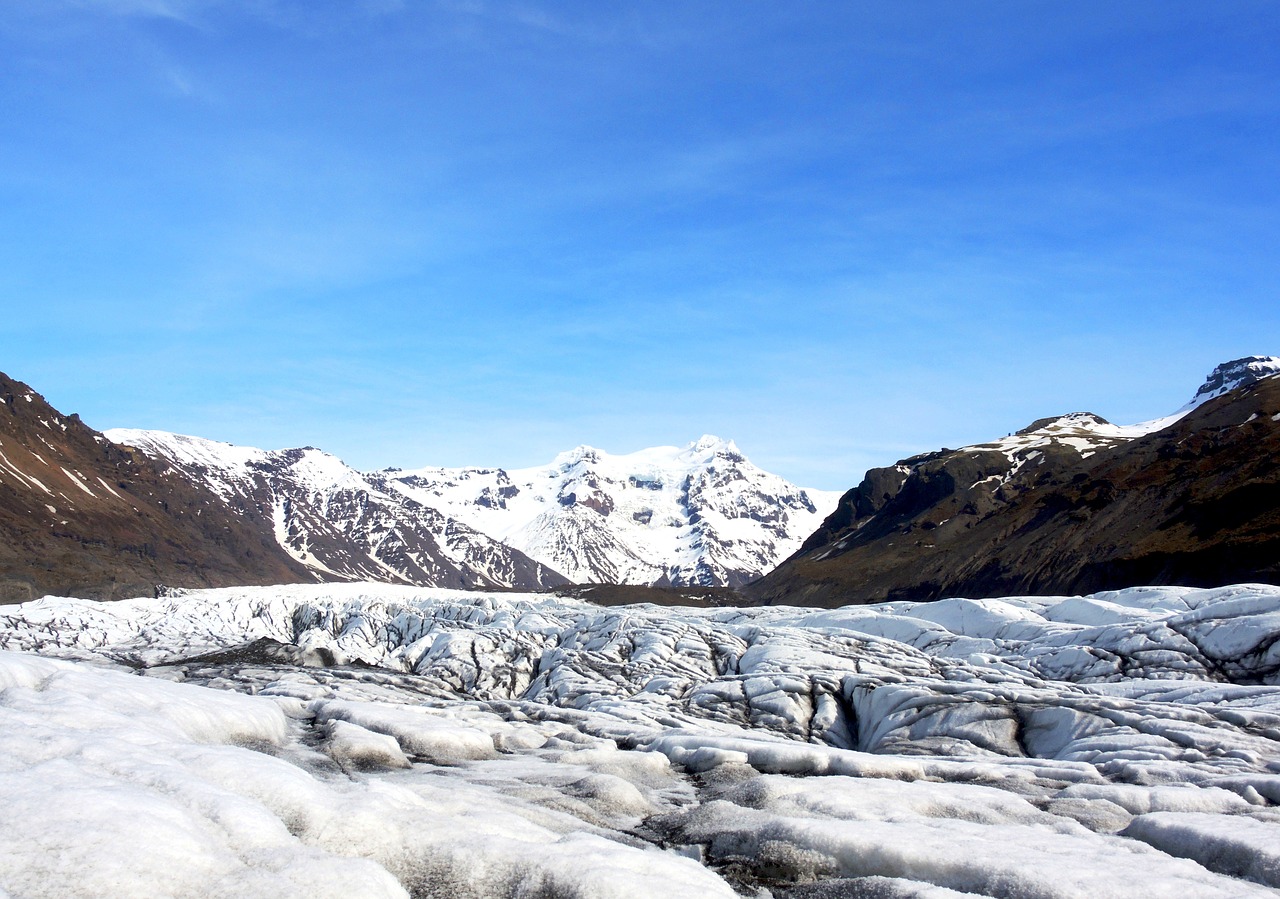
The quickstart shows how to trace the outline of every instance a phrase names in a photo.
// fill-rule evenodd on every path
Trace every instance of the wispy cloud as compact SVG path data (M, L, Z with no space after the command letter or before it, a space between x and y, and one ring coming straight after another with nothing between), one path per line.
M210 5L208 0L69 0L67 5L77 8L115 15L160 18L190 23L194 21L194 16Z
M205 29L215 13L242 16L286 30L306 32L321 30L351 17L380 17L405 13L409 7L405 0L358 0L336 14L331 10L323 10L301 0L48 0L41 12L71 9L124 18L165 20Z

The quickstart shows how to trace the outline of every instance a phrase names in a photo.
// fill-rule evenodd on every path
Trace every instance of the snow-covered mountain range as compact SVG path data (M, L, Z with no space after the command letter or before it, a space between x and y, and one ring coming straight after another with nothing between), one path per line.
M450 515L557 570L575 582L738 586L761 575L795 549L835 506L838 493L803 489L754 466L731 441L706 436L684 447L659 447L617 456L584 445L562 454L547 466L518 470L441 468L379 473L390 487L423 504L447 510Z
M1270 395L1280 393L1280 358L1250 357L1218 366L1188 404L1170 416L1130 426L1117 426L1087 412L1042 419L1015 434L982 444L921 455L872 471L838 503L835 493L801 489L752 465L732 443L707 436L688 445L616 455L581 446L543 466L518 470L481 468L357 471L315 448L266 451L154 431L115 430L105 436L51 407L29 386L0 375L0 601L18 601L51 592L108 598L170 586L208 586L368 579L419 586L539 589L575 582L740 588L759 601L804 603L1111 588L1150 582L1208 584L1280 579L1280 503L1280 421Z
M280 546L322 580L370 579L427 586L536 588L575 582L737 587L759 576L795 550L836 505L837 493L801 489L751 464L732 442L708 436L684 447L660 447L617 456L583 445L540 467L510 471L498 468L430 468L360 472L315 448L268 451L164 432L119 429L106 432L107 438L168 462L233 505L271 516Z

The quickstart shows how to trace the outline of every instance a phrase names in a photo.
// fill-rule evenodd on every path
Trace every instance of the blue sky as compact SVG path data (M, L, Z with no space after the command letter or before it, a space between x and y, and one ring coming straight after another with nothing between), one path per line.
M534 465L582 442L614 452L691 441L706 431L735 439L754 462L807 486L846 489L871 465L1003 434L1047 414L1085 409L1125 423L1165 414L1183 403L1217 361L1280 350L1280 53L1280 5L1268 2L682 3L312 0L11 0L0 10L0 367L96 427L152 427L260 446L319 445L357 466Z

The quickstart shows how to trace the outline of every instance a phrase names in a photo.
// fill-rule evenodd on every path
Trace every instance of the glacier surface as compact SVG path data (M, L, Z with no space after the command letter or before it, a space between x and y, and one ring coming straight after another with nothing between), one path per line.
M1141 588L1083 597L1022 597L835 609L600 607L543 594L483 594L362 583L211 590L107 604L51 597L0 612L0 896L731 897L938 897L1277 896L1280 869L1280 588L1252 584L1219 589Z

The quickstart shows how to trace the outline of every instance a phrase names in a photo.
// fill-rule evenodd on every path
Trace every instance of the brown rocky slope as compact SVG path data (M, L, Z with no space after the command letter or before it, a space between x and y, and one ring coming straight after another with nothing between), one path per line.
M115 598L151 594L158 584L189 587L303 582L315 578L275 543L272 521L253 508L233 509L210 491L194 484L163 462L112 444L73 415L63 416L25 384L0 374L0 603L21 602L47 593L98 598Z
M1010 453L1001 443L922 455L869 473L797 553L744 591L752 602L829 606L903 599L926 600L950 596L979 597L1024 594L1075 594L1140 585L1212 586L1243 582L1280 583L1280 377L1266 377L1208 400L1169 426L1133 439L1108 435L1106 422L1086 414L1038 422L1025 432L1035 447Z

